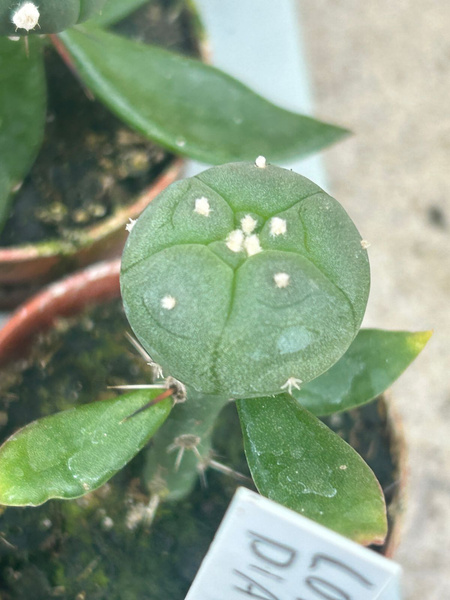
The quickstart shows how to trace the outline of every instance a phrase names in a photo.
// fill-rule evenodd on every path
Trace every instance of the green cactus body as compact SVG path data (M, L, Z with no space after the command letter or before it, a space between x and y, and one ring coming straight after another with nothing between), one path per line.
M175 183L161 194L145 211L132 229L123 255L121 285L126 314L137 337L153 358L169 374L203 394L243 398L275 394L313 379L333 365L343 354L357 333L365 310L369 288L369 270L366 250L362 247L359 233L342 207L315 184L296 173L257 161L257 163L235 163L209 169L196 177Z
M37 3L26 0L0 0L0 35L26 35L30 33L44 34L60 32L78 23L85 21L102 8L107 0L41 0Z

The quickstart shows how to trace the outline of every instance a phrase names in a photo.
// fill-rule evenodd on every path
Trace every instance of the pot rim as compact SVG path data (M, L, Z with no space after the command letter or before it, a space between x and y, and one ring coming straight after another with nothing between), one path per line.
M0 304L2 308L13 308L45 284L55 280L67 272L72 272L77 268L82 268L97 261L111 259L119 254L126 238L125 227L130 219L135 219L162 190L181 176L186 159L167 150L170 157L169 163L155 179L138 195L130 205L118 208L111 216L98 223L79 230L76 242L63 241L57 238L47 239L37 243L26 243L5 247L0 246ZM190 0L185 7L191 14L193 32L196 38L196 44L200 59L207 64L211 62L210 44L198 8Z
M392 559L400 543L404 525L405 515L408 496L409 483L408 447L400 413L389 389L381 395L386 415L390 451L395 469L396 482L394 482L396 487L391 503L387 507L388 513L391 517L391 521L387 536L383 546L383 555Z
M140 193L132 204L117 208L111 216L96 224L80 229L81 234L76 242L69 242L56 238L50 239L35 243L25 243L14 246L0 247L0 264L9 263L14 264L44 258L75 255L94 243L124 229L129 219L137 217L156 196L179 176L184 163L184 159L174 156L166 168Z
M60 280L52 283L17 308L12 314L0 330L0 368L20 355L25 353L32 340L33 335L40 331L50 328L57 318L74 314L90 304L111 298L120 297L120 285L119 280L121 259L117 259L97 263L71 274Z

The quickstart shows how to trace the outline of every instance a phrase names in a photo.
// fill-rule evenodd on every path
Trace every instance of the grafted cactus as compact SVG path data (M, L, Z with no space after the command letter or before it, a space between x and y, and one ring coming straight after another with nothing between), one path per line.
M357 333L365 310L369 287L369 270L366 250L362 247L359 233L341 206L315 184L296 173L269 165L260 157L256 163L235 163L213 168L196 177L179 182L161 194L147 209L131 232L123 257L121 283L125 309L132 328L142 344L164 371L204 394L243 398L279 393L315 378L334 364L344 353Z
M60 32L89 18L102 8L107 0L41 0L36 3L28 1L6 0L0 0L0 35L26 35L30 33L46 34Z

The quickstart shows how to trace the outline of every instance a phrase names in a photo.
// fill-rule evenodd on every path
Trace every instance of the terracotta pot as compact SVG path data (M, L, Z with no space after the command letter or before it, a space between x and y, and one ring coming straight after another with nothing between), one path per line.
M130 218L135 219L153 198L180 176L184 161L167 152L166 166L161 170L160 174L133 199L131 204L118 208L108 217L97 223L77 231L75 242L62 241L56 237L47 239L41 242L0 247L0 310L12 309L35 293L44 285L76 270L98 261L106 260L120 256L127 236L125 227ZM184 25L187 49L206 62L209 62L209 47L196 8L190 4L182 10L189 20L188 26ZM52 143L60 143L60 132L49 133ZM96 115L89 128L95 129L103 117ZM59 70L55 70L53 87L57 88ZM130 31L126 30L126 34L133 32L134 23L128 26L124 20L125 27L130 27ZM58 84L64 88L68 81ZM80 95L86 100L84 92L80 91ZM43 169L50 169L45 162ZM132 17L141 22L142 18ZM64 58L64 50L59 54ZM78 95L75 101L79 103Z
M84 232L81 242L77 244L76 248L59 241L0 248L0 310L13 308L30 296L47 283L54 280L64 274L86 266L97 261L109 259L120 255L127 237L126 226L130 218L136 218L151 201L180 175L183 163L182 159L175 159L169 167L146 189L138 197L132 205L118 209L113 215L100 223L87 228Z
M120 296L119 276L120 268L120 258L113 261L97 263L64 279L47 287L41 292L18 308L0 331L0 366L19 356L24 355L35 334L50 327L57 317L74 315L86 306Z
M119 282L120 260L96 264L49 286L18 309L0 331L0 366L4 365L16 358L23 356L36 334L49 328L58 317L74 315L87 306L119 297L120 293ZM373 548L389 557L393 555L400 539L407 477L405 443L400 421L390 398L385 394L377 400L377 410L386 426L385 438L387 439L392 462L394 466L394 484L385 490L388 502L389 533L384 546Z
M389 529L384 545L372 548L389 558L393 557L401 540L407 496L408 479L407 448L401 419L390 393L386 391L378 401L378 409L384 413L386 420L386 429L389 441L389 450L395 469L394 473L395 481L391 488L384 490L386 498Z

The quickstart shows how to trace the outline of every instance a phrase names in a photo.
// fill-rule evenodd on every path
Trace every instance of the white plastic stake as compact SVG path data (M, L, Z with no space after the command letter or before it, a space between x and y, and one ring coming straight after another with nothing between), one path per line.
M245 488L239 488L234 497L186 598L190 600L401 600L400 583L401 569L399 565L292 511Z

